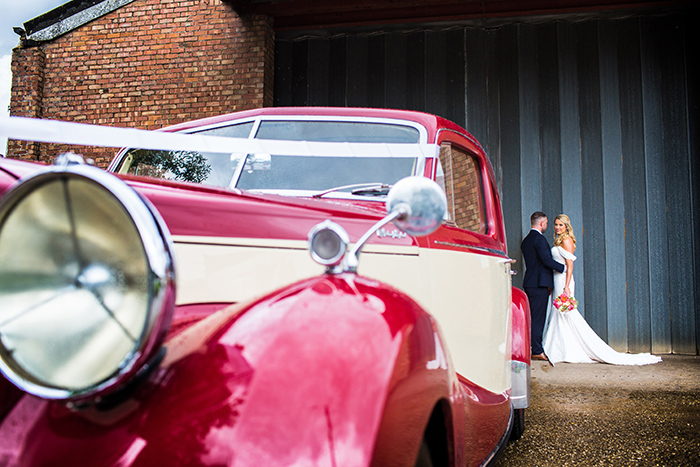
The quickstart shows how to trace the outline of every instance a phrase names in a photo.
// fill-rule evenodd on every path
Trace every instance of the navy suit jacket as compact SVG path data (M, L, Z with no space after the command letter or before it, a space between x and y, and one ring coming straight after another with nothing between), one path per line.
M552 258L550 247L548 242L542 234L535 230L530 230L530 232L521 243L521 249L526 266L526 270L523 282L523 287L548 287L553 288L553 270L563 273L565 266Z

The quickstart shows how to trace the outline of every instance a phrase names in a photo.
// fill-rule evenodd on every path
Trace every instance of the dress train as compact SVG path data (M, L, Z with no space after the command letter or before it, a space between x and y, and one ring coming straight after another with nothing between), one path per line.
M618 365L644 365L660 362L661 358L648 353L632 354L617 352L605 343L592 329L577 309L566 312L561 312L552 306L550 319L544 340L544 349L546 354L551 362L588 363L600 362ZM575 256L559 246L554 246L552 250L553 259L564 264L564 259L576 260ZM553 298L562 294L566 279L565 273L559 273L555 272ZM569 287L573 297L575 288L573 276Z

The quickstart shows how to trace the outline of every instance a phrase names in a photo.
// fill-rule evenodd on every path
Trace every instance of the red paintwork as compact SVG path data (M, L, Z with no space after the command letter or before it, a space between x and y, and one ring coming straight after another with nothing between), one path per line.
M249 306L223 308L173 336L167 342L168 353L162 367L129 398L110 410L89 409L73 412L58 404L25 397L0 428L0 437L23 447L14 460L20 465L133 465L370 465L374 456L376 465L389 454L401 452L407 460L414 459L425 426L404 424L408 414L416 421L425 420L437 399L451 400L456 434L462 434L468 421L470 447L457 442L458 466L490 452L492 445L478 442L501 434L509 413L508 399L455 379L454 369L447 364L429 371L425 364L443 354L431 318L405 294L371 280L348 274L313 278L277 292ZM376 451L374 441L381 427L392 436L379 438ZM471 457L461 459L461 452Z
M267 195L254 195L214 189L208 190L186 191L174 184L163 184L156 186L139 181L131 184L139 191L146 195L157 207L173 235L181 235L306 240L310 229L323 219L343 219L343 226L348 232L352 240L356 240L367 230L368 221L375 222L383 217L386 211L382 203L366 203L361 208L335 199L332 204L327 201ZM409 237L400 241L392 239L377 239L377 243L404 244L408 245L415 244L415 240Z
M530 335L531 319L529 302L526 294L520 289L512 287L512 302L511 306L513 331L512 335L512 359L525 363L530 364L531 360L531 333Z
M23 397L0 424L0 463L23 465L412 465L433 408L443 413L452 465L478 465L492 452L507 431L510 413L509 394L491 393L456 375L432 318L404 293L375 281L349 274L315 277L275 292L251 304L199 304L176 308L166 345L165 363L126 399L108 410L93 408L73 412L61 404ZM140 177L120 176L155 205L173 235L267 238L305 240L311 227L324 219L335 219L347 230L353 242L386 213L383 203L259 195ZM381 238L373 236L372 243L454 249L469 245L487 249L483 254L507 258L504 226L494 175L482 148L465 130L444 119L423 113L371 109L271 108L216 117L167 129L173 131L256 115L343 115L404 119L419 122L427 128L429 143L456 142L480 158L489 234L479 235L444 225L429 237ZM513 359L529 362L529 309L523 293L513 289ZM0 175L0 195L15 179L37 171L41 166L2 159ZM2 378L0 388L0 409L14 404L16 391ZM425 171L432 178L432 164Z
M0 196L8 189L20 178L36 172L45 167L45 166L38 164L24 162L12 159L0 158Z

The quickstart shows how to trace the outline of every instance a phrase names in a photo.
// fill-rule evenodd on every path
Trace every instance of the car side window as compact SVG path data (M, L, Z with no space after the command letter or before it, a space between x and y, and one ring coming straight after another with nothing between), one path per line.
M435 180L445 193L448 201L448 205L444 216L444 220L454 224L454 205L452 193L452 179L446 180L446 173L451 175L451 169L449 166L446 170L443 166L443 160L447 163L451 163L451 159L443 153L448 150L448 145L442 145L440 151L440 156L437 161L436 173Z
M467 152L449 143L442 143L440 150L440 155L437 169L436 180L444 189L448 203L446 220L465 230L481 234L487 234L487 227L480 167L476 158Z

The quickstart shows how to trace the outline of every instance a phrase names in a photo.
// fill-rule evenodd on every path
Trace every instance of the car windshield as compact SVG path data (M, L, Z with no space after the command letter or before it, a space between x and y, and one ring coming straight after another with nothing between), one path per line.
M386 188L406 176L415 174L418 158L367 154L358 156L315 154L308 155L219 153L188 151L163 151L139 149L129 149L120 159L115 172L203 184L211 186L287 194L310 192L327 194L347 192L364 196L386 195ZM269 121L263 120L257 125L249 121L199 130L194 133L205 135L292 141L365 143L420 144L420 131L413 126L398 124L339 121Z
M320 191L338 187L353 186L364 183L376 183L393 184L402 178L413 173L414 158L348 157L291 156L278 156L272 155L268 167L258 170L245 168L236 184L237 188L252 190L301 190ZM353 189L349 187L338 191Z

